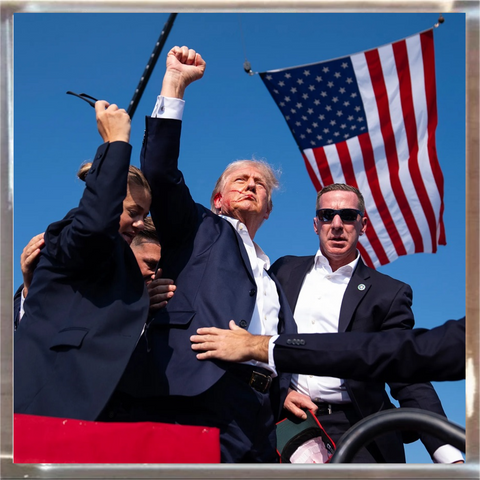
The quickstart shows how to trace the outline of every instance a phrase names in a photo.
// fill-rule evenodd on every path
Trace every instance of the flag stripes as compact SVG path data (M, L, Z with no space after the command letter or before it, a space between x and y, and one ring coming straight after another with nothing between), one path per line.
M365 235L360 238L359 250L365 262L372 267L384 265L403 255L424 252L436 252L437 246L446 244L443 216L443 177L437 158L435 139L437 120L433 30L429 30L391 44L340 59L305 66L262 73L261 77L283 114L300 148L309 175L316 190L332 183L345 183L357 187L364 196L369 224Z

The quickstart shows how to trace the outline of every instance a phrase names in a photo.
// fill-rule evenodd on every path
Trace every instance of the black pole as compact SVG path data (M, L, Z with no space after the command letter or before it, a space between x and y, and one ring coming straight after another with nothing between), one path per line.
M128 107L127 112L132 119L133 116L154 68L160 54L172 27L177 13L172 13L167 20L146 66L142 76L132 98Z
M350 428L341 438L337 444L335 453L329 463L351 463L356 453L365 445L369 443L378 436L384 433L397 430L414 430L428 433L453 446L465 453L465 429L449 421L444 417L429 411L412 408L399 408L386 410L366 417Z

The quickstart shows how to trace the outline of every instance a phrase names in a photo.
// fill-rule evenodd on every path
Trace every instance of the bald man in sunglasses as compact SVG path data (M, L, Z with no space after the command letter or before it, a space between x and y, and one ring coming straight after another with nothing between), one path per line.
M283 287L295 317L299 333L378 332L396 329L411 329L415 325L412 309L412 291L410 286L365 266L357 250L358 238L366 232L367 221L363 196L356 188L343 184L331 184L318 193L313 228L319 239L319 248L315 256L300 257L290 256L282 257L273 264L271 269ZM302 418L305 414L302 408L312 409L331 438L336 442L346 430L364 417L385 409L394 408L385 390L385 382L365 381L307 375L293 375L290 390L284 405L288 413ZM425 434L392 432L380 437L358 453L354 461L360 463L405 463L403 443L413 441L420 437L435 463L452 463L463 459L461 452L435 438ZM443 415L444 411L437 395L430 383L409 384L401 383L389 383L391 394L404 407L422 408Z

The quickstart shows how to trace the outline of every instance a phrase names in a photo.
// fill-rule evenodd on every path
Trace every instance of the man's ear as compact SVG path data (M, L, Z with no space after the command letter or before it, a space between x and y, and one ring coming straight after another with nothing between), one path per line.
M221 210L222 200L222 194L219 192L215 195L214 200L214 205L217 210Z
M366 216L365 216L363 217L362 218L362 227L360 233L359 231L359 235L361 235L365 234L367 228L368 220Z
M313 227L316 234L317 235L319 235L318 218L319 217L314 217L313 220Z

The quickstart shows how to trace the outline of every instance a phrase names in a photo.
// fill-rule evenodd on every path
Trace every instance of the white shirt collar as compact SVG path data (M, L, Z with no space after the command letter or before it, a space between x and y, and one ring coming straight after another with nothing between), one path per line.
M268 256L264 252L261 247L252 240L248 232L248 230L245 224L239 220L228 216L222 215L218 215L222 218L229 222L234 228L241 237L244 243L250 244L254 247L257 257L262 260L265 264L264 268L267 270L270 268L270 260Z
M360 255L357 249L357 254L355 259L351 262L337 269L335 273L342 274L346 276L351 277L358 263ZM314 268L325 268L331 272L331 268L328 260L323 254L319 248L315 256L314 263Z

